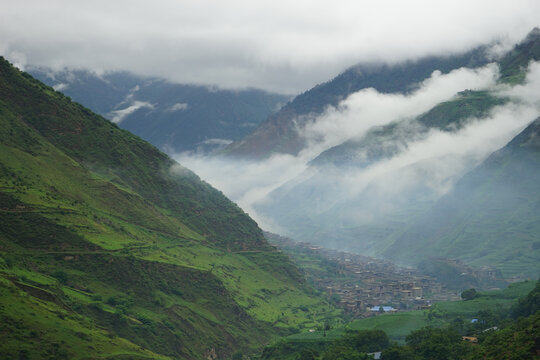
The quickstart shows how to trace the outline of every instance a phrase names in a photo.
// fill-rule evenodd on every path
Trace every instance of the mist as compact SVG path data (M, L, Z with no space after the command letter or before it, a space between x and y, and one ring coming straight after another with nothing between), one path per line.
M418 85L418 89L410 94L382 94L372 88L364 89L351 95L337 106L328 108L324 114L314 119L303 129L298 129L308 141L307 152L312 153L319 153L331 147L342 143L353 138L361 137L370 129L375 126L382 126L397 121L413 118L427 111L438 103L451 99L457 92L467 89L484 89L494 85L498 75L498 68L494 63L479 69L471 69L463 68L452 71L448 74L442 75L439 71L435 71L430 77Z
M521 39L537 24L540 2L529 0L516 0L511 2L475 1L432 2L420 1L396 1L360 2L319 0L290 2L276 0L251 2L240 0L220 1L163 0L156 4L145 1L47 1L26 0L22 2L3 1L0 16L0 53L22 69L28 65L47 67L55 70L70 69L88 70L97 73L128 71L142 76L161 77L174 82L218 86L222 88L242 88L254 87L281 93L294 94L307 89L360 62L394 63L426 56L463 53L477 46L496 41L510 45Z
M494 63L475 70L462 68L443 75L437 71L409 94L383 94L371 89L364 89L351 95L335 107L329 107L322 115L313 117L304 127L296 129L306 140L306 147L296 156L277 153L263 161L234 160L224 157L210 157L185 153L176 155L176 159L236 202L265 229L294 237L299 240L309 240L333 247L345 247L330 235L351 227L374 226L406 211L410 211L412 216L448 192L459 178L507 143L539 115L540 63L531 63L524 85L512 86L497 84L498 68ZM421 125L414 119L439 103L453 99L462 90L488 90L495 96L512 99L507 104L493 108L486 117L467 119L462 127L451 131L431 128L420 132ZM330 165L313 165L309 163L323 152L353 139L362 139L375 129L389 124L399 124L399 129L404 135L384 140L386 146L397 149L395 153L359 167L354 162L337 167ZM359 149L358 157L362 158L364 150ZM371 250L369 243L362 250ZM316 239L315 232L322 235Z

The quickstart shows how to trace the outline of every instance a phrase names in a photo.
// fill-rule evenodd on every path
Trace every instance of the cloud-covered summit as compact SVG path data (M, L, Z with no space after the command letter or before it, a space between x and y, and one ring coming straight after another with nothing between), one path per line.
M204 84L230 88L256 87L286 93L297 93L331 77L348 67L360 62L383 62L394 63L427 55L456 53L496 40L514 43L520 39L533 27L538 25L539 2L526 0L508 2L478 1L385 1L371 2L331 1L222 1L163 0L156 3L138 0L130 1L47 1L27 0L23 2L2 1L0 16L0 53L21 68L28 64L55 68L89 69L99 73L124 69L140 75L161 76L176 82Z

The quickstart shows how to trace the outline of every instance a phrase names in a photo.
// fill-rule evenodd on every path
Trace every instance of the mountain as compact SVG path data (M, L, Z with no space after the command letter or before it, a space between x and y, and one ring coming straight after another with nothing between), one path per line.
M423 212L440 197L438 190L420 182L395 191L379 188L380 183L396 181L401 178L414 177L431 178L425 173L432 166L432 162L418 163L400 167L373 180L361 191L356 191L352 196L349 189L336 186L349 176L357 176L370 167L399 155L409 148L409 144L425 140L433 129L453 133L465 126L471 117L481 118L496 106L505 104L508 100L484 91L463 91L450 101L441 103L415 119L373 128L364 137L347 141L323 152L311 161L309 169L301 176L273 191L269 197L271 200L257 205L256 209L261 214L274 220L292 236L303 241L312 241L358 252L376 255L389 243L392 235Z
M373 88L382 93L406 93L414 89L420 81L427 79L436 69L446 74L454 69L465 67L476 67L486 64L488 60L485 54L486 48L481 47L460 55L450 56L432 56L413 61L408 61L396 65L378 64L360 64L350 68L329 81L318 85L302 94L297 96L275 113L271 115L250 134L244 138L233 143L224 150L224 154L235 157L258 159L267 157L274 153L284 153L296 155L305 145L297 130L307 124L313 117L322 113L329 106L335 106L350 95L362 89Z
M330 165L337 166L360 166L364 167L382 159L396 155L408 141L421 138L432 129L438 129L452 132L462 128L470 118L481 118L487 116L492 109L496 106L505 104L508 100L497 96L487 91L479 91L465 90L458 93L453 99L440 103L425 113L419 116L413 121L390 124L372 129L364 136L360 138L355 138L325 150L311 161L311 165L318 166Z
M498 146L480 157L472 151L470 155L462 155L457 148L440 155L429 154L440 146L432 140L431 147L421 148L431 139L439 139L443 148L449 146L448 139L466 136L468 127L486 125L477 135L483 136L493 131L487 125L495 116L493 110L514 106L513 100L499 90L481 89L464 89L451 98L438 104L415 118L400 119L385 125L370 128L363 136L349 140L329 148L313 158L305 172L271 192L267 198L253 206L257 213L277 226L277 230L299 240L373 256L389 256L404 263L416 265L421 256L408 251L400 252L400 244L386 251L407 227L424 214L429 214L433 205L465 174L479 164ZM540 60L540 30L535 29L521 43L497 61L500 71L497 89L508 88L524 83L527 66L531 61ZM512 268L510 264L518 261L517 252L527 251L533 238L529 237L516 247L516 252L506 260L497 259L493 263L502 268L505 276L529 277L531 273L520 268ZM518 112L514 114L506 113L504 121L522 124L501 143L501 147L533 120ZM471 256L457 256L470 264L489 265L488 257L472 263L473 256L478 254L471 251ZM482 147L479 139L472 141L471 149ZM408 154L416 149L416 160L412 161ZM435 245L431 253L438 252ZM414 235L407 241L414 242ZM533 273L538 270L531 266ZM449 252L448 256L458 255Z
M286 256L268 244L256 223L222 194L151 145L10 65L0 57L0 326L2 337L0 352L4 358L45 359L73 359L103 358L112 359L200 359L229 357L234 353L252 353L278 335L314 326L337 312L315 295Z
M83 70L63 71L55 72L49 69L37 68L30 68L29 72L44 83L61 91L75 100L163 150L170 153L177 153L186 151L202 153L211 152L245 136L252 131L270 114L278 110L281 104L288 100L288 96L270 93L255 89L237 90L237 91L185 84L175 84L159 78L146 78L123 72L108 73L100 76Z
M540 208L540 117L530 125L502 149L494 153L479 166L464 176L449 193L444 196L428 211L411 224L407 228L383 254L387 257L402 262L416 264L422 259L434 257L443 257L459 259L475 265L495 265L505 273L537 278L539 274L540 244L538 237L540 230L539 212Z

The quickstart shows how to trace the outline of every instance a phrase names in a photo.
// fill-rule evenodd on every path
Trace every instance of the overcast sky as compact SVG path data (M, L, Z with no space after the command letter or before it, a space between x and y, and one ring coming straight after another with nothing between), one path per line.
M84 68L96 71L128 70L138 74L162 76L173 81L216 85L227 88L255 87L286 93L295 93L307 90L319 82L328 80L347 67L363 61L381 61L394 62L429 54L460 52L480 44L495 40L515 42L521 39L534 27L540 25L540 0L401 1L279 0L240 1L174 0L149 1L135 0L63 0L0 0L0 54L22 67L29 64L57 68Z

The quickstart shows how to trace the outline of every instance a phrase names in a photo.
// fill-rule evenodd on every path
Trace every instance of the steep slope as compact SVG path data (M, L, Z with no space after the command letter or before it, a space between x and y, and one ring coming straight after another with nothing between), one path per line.
M253 352L279 333L314 325L334 313L332 308L312 295L298 271L285 256L268 245L256 223L227 198L152 146L11 66L0 58L0 299L1 329L3 336L0 352L8 358L167 358L202 359L211 356L226 357L236 351ZM299 311L301 305L310 307L313 312Z
M309 168L305 173L273 191L265 202L253 206L259 214L270 219L293 238L379 257L408 224L427 211L460 176L480 163L483 158L472 160L449 156L437 158L423 151L416 161L395 166L392 171L384 170L386 165L390 170L393 159L398 159L412 147L427 139L435 132L442 135L442 139L458 134L469 125L489 119L493 110L497 107L511 104L511 99L497 91L464 89L449 100L438 104L414 119L407 119L370 129L366 134L330 148L311 160ZM540 31L535 29L523 41L497 62L502 72L498 83L513 85L524 82L528 62L540 59ZM450 168L456 165L456 171L444 175L445 163ZM512 136L525 127L525 122ZM507 115L509 124L512 120L511 115ZM491 131L486 128L483 133Z
M538 211L540 207L540 119L537 119L506 146L492 155L480 166L469 173L458 182L452 191L437 202L432 209L408 227L384 253L387 257L403 262L416 263L423 258L439 256L461 259L469 263L479 265L494 264L508 275L517 275L535 277L539 276L540 244L537 237L540 232L540 220Z
M380 176L362 191L350 196L350 189L335 186L351 175L357 174L403 153L411 143L423 141L435 129L450 133L460 130L473 117L483 118L496 106L505 104L508 100L485 91L463 91L452 100L439 104L416 119L374 128L361 138L351 140L327 150L311 161L309 170L302 176L276 189L270 196L271 200L255 206L259 213L272 219L295 238L359 252L375 255L389 243L391 235L426 210L440 195L436 190L422 185L409 187L400 192L377 189L379 183L401 177L419 176L428 178L422 174L423 164L414 164L401 168L396 172Z
M487 63L484 48L479 48L461 55L446 57L430 57L391 66L384 64L362 64L352 67L326 83L320 84L306 92L296 97L279 111L268 118L252 133L243 139L232 144L226 149L224 153L231 156L257 159L267 157L273 153L280 153L297 154L305 144L303 139L298 134L297 127L301 127L307 123L313 115L321 114L327 106L335 106L349 95L362 89L371 87L380 92L387 93L407 92L413 89L417 83L427 78L436 70L446 73L461 67L476 67Z
M31 68L30 73L45 83L58 89L75 100L146 140L163 150L171 153L184 151L207 152L213 151L245 136L256 128L256 126L288 100L287 96L251 89L233 91L186 84L173 84L163 79L139 77L125 72L113 72L99 77L86 71L68 71L54 72L48 69Z

